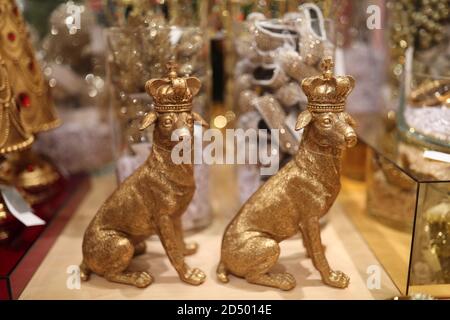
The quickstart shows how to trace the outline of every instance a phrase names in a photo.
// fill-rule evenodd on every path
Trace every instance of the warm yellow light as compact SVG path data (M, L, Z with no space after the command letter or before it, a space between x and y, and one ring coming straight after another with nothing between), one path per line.
M214 126L220 129L225 127L226 126L228 122L226 117L222 115L218 115L220 116L216 116L214 120Z

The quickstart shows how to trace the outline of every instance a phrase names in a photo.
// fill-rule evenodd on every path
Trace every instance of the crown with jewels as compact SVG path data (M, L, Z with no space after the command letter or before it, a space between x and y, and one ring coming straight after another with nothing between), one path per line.
M201 83L199 79L194 77L178 77L176 70L178 65L175 62L171 61L166 65L169 71L166 78L148 80L145 86L147 93L153 98L155 111L160 112L183 112L192 110L192 105L193 97L197 95L201 87Z
M349 76L334 76L332 70L334 64L331 58L324 58L321 63L322 75L306 78L302 81L301 86L308 100L308 104L307 107L309 111L316 112L340 112L344 111L347 96L348 96L354 87L355 81L353 77Z

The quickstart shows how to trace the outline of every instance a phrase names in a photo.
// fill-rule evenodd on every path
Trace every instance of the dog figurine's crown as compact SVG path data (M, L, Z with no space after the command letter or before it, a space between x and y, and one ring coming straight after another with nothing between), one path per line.
M199 79L195 77L179 77L176 71L177 65L173 60L167 63L168 73L167 78L148 80L145 86L147 93L153 98L155 111L160 112L183 112L192 110L192 105L193 97L196 96L200 89L201 83Z
M303 90L308 100L308 110L314 112L340 112L344 111L347 96L348 96L354 87L355 81L353 77L349 76L334 76L332 70L334 66L332 59L328 57L323 59L321 63L322 75L305 78L301 84Z

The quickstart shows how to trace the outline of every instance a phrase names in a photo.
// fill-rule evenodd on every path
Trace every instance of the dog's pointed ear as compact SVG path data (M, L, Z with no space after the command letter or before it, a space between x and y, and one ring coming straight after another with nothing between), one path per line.
M201 82L198 78L194 77L188 77L190 78L186 78L186 82L191 92L192 96L196 96L200 90L201 86Z
M308 125L312 119L312 113L308 110L306 110L302 112L298 116L295 128L296 131L302 129Z
M144 116L140 123L139 130L143 130L147 128L156 122L157 118L158 117L156 112L154 111L152 111L150 112Z
M203 127L208 128L209 128L209 124L203 119L203 117L196 112L192 112L193 118L194 118L194 122L200 122Z

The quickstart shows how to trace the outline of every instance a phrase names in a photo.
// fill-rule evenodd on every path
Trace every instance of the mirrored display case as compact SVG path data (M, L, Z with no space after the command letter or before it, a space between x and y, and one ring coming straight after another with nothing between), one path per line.
M450 246L447 238L450 230L450 165L447 154L405 141L394 125L390 124L377 114L367 114L359 119L359 139L367 145L366 168L366 207L365 224L359 221L360 217L353 219L363 235L394 282L403 294L424 293L439 297L450 296Z

